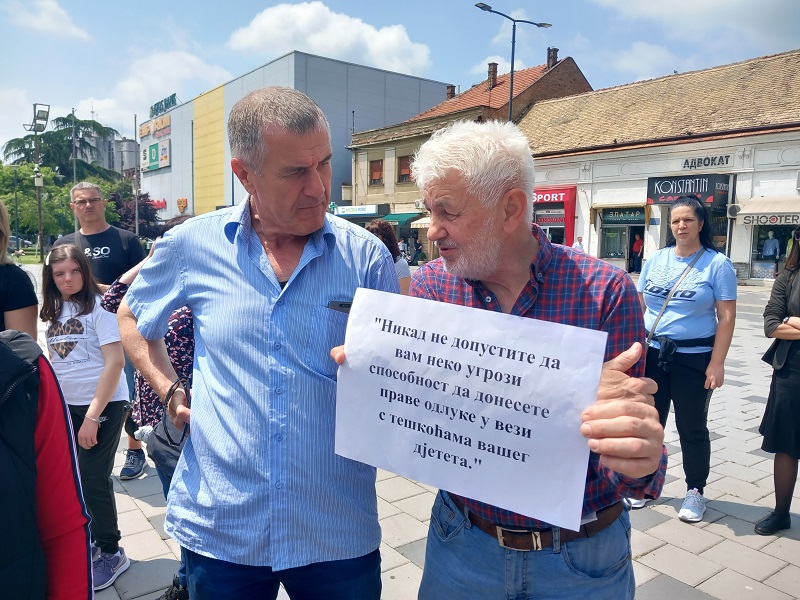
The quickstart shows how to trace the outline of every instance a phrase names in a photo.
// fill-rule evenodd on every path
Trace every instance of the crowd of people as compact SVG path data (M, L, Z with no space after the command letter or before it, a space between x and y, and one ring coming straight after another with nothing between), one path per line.
M731 262L712 247L705 207L694 197L680 197L671 208L669 242L644 262L637 287L625 272L584 252L581 237L572 248L551 243L532 219L533 162L526 137L513 123L459 121L436 132L415 155L411 170L431 219L428 235L441 255L410 275L406 244L383 219L362 228L329 214L332 152L328 122L317 104L290 88L272 87L251 92L232 107L228 123L232 169L249 196L239 205L196 217L171 220L146 257L138 238L107 224L103 196L95 184L81 183L71 189L71 205L81 225L78 233L61 238L44 262L41 310L28 275L5 259L10 235L7 213L0 203L0 330L15 330L0 335L0 351L15 371L0 369L0 392L12 385L11 402L0 403L0 461L29 435L24 478L7 484L20 493L3 500L3 531L19 532L21 543L0 552L0 584L31 598L86 598L112 584L131 564L122 547L111 478L115 450L124 429L130 438L123 478L139 477L145 466L143 439L167 497L166 531L181 547L180 568L161 599L276 598L281 584L291 598L378 599L382 595L375 468L334 453L336 366L346 361L343 346L350 304L360 287L608 332L608 339L597 399L575 424L590 446L580 529L573 531L445 490L439 490L432 509L420 599L479 598L526 594L541 597L633 598L635 587L631 557L629 511L661 495L667 463L663 429L673 405L688 489L679 516L690 523L702 520L710 461L708 409L712 391L724 384L724 365L736 322L736 277ZM795 243L764 312L765 335L776 340L764 359L775 369L761 429L765 451L775 453L775 510L754 528L766 536L791 526L789 514L800 454L800 351L800 285L797 281L799 243ZM37 335L36 313L45 324L49 363L30 348ZM10 523L26 503L37 503L36 519ZM39 374L37 387L11 384L29 372ZM30 562L30 571L16 569L13 560ZM125 377L126 354L136 371ZM64 518L54 524L56 500Z

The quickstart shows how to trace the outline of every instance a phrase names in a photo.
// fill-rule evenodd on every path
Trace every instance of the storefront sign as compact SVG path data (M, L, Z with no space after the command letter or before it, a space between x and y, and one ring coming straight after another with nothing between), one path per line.
M749 214L741 217L743 225L763 225L767 226L782 225L800 225L800 214Z
M354 206L337 206L335 209L335 215L340 216L378 216L378 205L356 205Z
M167 114L152 121L152 129L155 137L159 138L169 134L171 131L171 116Z
M662 177L648 178L647 199L647 204L664 205L671 205L679 196L690 195L697 195L703 202L718 205L726 205L728 196L729 178L728 174L708 174L688 177L681 176L673 177Z
M142 171L151 171L170 166L171 162L170 157L170 140L166 139L146 146L142 146L141 153L140 167Z
M150 202L153 207L160 210L166 208L167 204L166 200L164 199L151 199Z
M188 205L188 199L186 198L178 198L176 202L178 209L182 215L185 211Z
M575 202L576 194L576 186L568 186L570 187L556 188L535 188L533 202L535 203L560 202Z
M178 105L175 92L172 95L168 97L161 100L150 107L150 117L152 118L161 114Z
M535 216L536 223L540 225L563 225L565 221L565 211L562 209L544 209L542 210L537 210Z
M645 216L643 207L636 207L632 208L613 208L603 209L601 214L603 225L618 225L622 224L627 225L641 225L645 224Z
M685 170L692 170L702 168L729 166L730 164L731 155L720 155L718 156L707 156L688 159L684 160L682 168Z
M139 137L140 139L150 135L152 131L151 128L151 122L149 121L139 126Z

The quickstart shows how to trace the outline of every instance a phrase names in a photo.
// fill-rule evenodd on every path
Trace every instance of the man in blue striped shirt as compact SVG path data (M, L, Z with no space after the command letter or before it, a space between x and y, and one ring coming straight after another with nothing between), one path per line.
M232 168L250 196L240 205L197 217L168 233L131 287L119 312L125 346L139 369L162 398L177 379L164 349L163 338L171 312L184 304L194 312L196 345L191 410L179 385L166 408L176 423L191 422L191 433L179 461L170 491L165 529L184 549L190 596L193 600L243 597L276 598L280 582L291 597L379 599L381 586L375 469L334 454L336 364L329 357L329 349L343 343L349 305L358 286L398 293L398 284L390 254L382 243L362 229L327 213L331 181L329 126L320 108L301 92L275 86L253 92L234 105L228 123Z

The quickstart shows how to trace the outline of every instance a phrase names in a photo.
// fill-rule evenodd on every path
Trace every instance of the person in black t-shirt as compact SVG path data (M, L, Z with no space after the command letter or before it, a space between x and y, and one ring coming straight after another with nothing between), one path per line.
M147 255L135 233L109 225L106 219L105 213L107 202L98 186L89 182L79 182L70 191L70 206L80 225L80 232L66 235L56 240L54 246L65 244L74 244L82 249L90 261L94 277L104 291L119 277L144 259ZM126 424L128 434L128 450L125 464L120 473L120 478L124 480L137 478L144 473L145 457L141 442L135 439L131 434L138 428L129 415ZM125 372L132 401L133 388L133 367L126 355Z

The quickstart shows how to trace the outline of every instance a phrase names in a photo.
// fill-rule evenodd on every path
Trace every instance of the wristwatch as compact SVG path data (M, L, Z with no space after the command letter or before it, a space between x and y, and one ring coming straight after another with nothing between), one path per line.
M782 320L782 324L787 324L789 320L792 317L788 316Z

